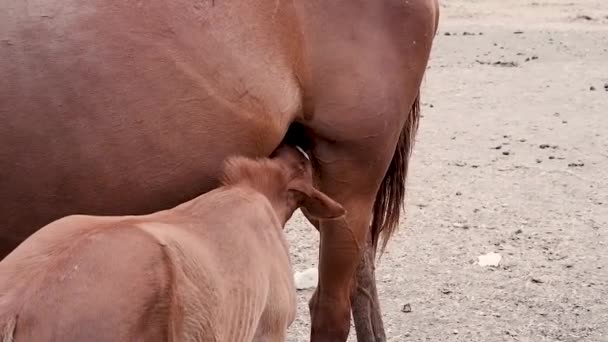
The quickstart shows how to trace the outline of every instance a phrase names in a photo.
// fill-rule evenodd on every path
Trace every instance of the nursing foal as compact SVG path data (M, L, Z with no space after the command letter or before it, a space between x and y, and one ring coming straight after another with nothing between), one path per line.
M172 209L144 216L102 217L76 215L65 217L46 226L26 240L0 263L0 341L60 341L64 342L135 341L284 341L287 328L295 317L295 292L288 252L282 229L295 210L301 206L318 219L329 219L344 216L344 208L313 187L311 163L295 149L284 147L276 151L272 159L250 159L232 156L225 164L223 186Z

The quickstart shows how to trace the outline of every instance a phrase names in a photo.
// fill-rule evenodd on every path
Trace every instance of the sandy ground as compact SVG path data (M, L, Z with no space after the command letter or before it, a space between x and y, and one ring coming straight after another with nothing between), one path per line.
M608 342L608 2L604 0L444 0L442 7L442 21L423 88L424 114L413 158L406 209L407 215L379 265L378 273L381 302L389 341L583 341ZM289 234L295 270L302 270L316 265L318 234L298 215L289 224ZM301 291L299 295L298 317L290 330L289 341L308 341L309 321L306 302L313 291ZM476 257L489 252L499 253L503 259L498 268L478 266ZM405 304L410 304L411 312L401 312Z

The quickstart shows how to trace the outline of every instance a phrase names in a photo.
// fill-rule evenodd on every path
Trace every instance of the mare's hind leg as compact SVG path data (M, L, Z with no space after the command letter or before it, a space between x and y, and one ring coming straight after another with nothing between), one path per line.
M355 285L351 296L352 304L352 310L356 333L358 342L386 342L386 337L380 307L376 284L375 271L375 249L371 242L371 235L370 233L363 255L356 272Z
M380 307L376 284L375 271L375 259L376 251L371 241L371 234L368 235L367 244L362 256L361 260L356 270L350 301L351 299L352 313L358 342L382 342L386 341L386 337ZM319 229L318 221L304 214L317 229Z
M342 20L309 23L308 29L324 28L311 36L315 38L309 45L309 79L302 77L305 91L302 122L314 135L313 157L318 184L321 190L343 205L347 212L344 218L319 223L321 239L319 251L319 282L310 304L313 342L346 342L350 326L350 312L353 298L359 342L382 341L383 334L373 271L373 250L366 252L374 203L379 189L395 153L399 139L419 90L428 59L437 21L437 3L432 0L413 0L388 2L358 1L356 5L348 7L350 16L335 16ZM323 11L336 10L324 2ZM356 292L351 292L355 287L355 274L358 283ZM346 1L339 1L334 4L354 4ZM303 2L312 5L318 2ZM367 11L374 8L378 11Z
M313 148L313 154L316 165L315 169L320 189L342 204L348 213L344 218L328 221L323 221L318 224L321 237L319 252L319 284L309 304L311 313L312 333L312 341L346 341L350 327L351 294L355 284L355 275L365 252L370 231L370 222L375 198L393 155L399 131L395 130L394 134L387 132L376 139L368 139L364 142L331 143L321 141ZM369 286L374 280L367 261L364 268L360 268L361 279L370 280L360 285ZM372 295L372 302L377 303L377 296L373 290L368 292ZM376 340L372 335L363 337L360 341ZM369 319L373 316L380 320L379 309L375 316L371 314ZM360 292L355 292L354 297L361 296ZM373 258L367 258L373 263Z

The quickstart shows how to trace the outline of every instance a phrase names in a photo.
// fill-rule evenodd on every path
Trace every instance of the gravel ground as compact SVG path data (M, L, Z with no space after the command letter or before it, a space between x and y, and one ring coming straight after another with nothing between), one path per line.
M379 263L378 274L381 303L389 341L472 341L487 342L510 341L581 341L608 342L608 4L607 0L546 1L500 0L444 0L442 6L442 20L423 88L423 116L411 167L405 219ZM287 226L294 268L299 271L316 266L318 234L299 214ZM288 341L308 341L309 325L307 302L313 290L299 291L298 317L290 329ZM491 252L499 253L503 259L498 267L480 267L476 257ZM408 303L412 312L401 312Z

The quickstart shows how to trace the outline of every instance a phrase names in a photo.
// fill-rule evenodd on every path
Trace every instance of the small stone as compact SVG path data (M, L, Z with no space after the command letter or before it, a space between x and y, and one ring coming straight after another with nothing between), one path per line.
M522 234L523 232L523 230L522 229L518 229L513 233L517 235L519 234Z
M316 288L318 281L318 268L310 268L302 272L296 272L294 275L294 281L296 289L299 290L313 289Z
M517 67L519 66L518 63L517 63L513 61L498 61L491 64L495 66L506 67Z
M460 196L463 194L459 191L455 193L456 196Z
M508 151L504 151L503 150L502 155L509 156L510 154L510 152Z
M589 90L591 91L595 91L596 89L594 86L590 86Z
M446 288L442 288L441 290L440 288L440 292L443 294L450 294L453 292L450 289Z
M401 311L405 313L411 313L412 311L411 306L408 302L408 304L404 304L402 307Z
M540 279L536 278L532 278L531 281L533 283L539 284L544 283L544 281Z
M478 265L483 267L488 266L497 267L500 263L502 259L502 257L500 254L493 252L484 255L478 256Z
M542 144L538 146L540 147L538 148L542 149L546 149L552 147L548 144Z

